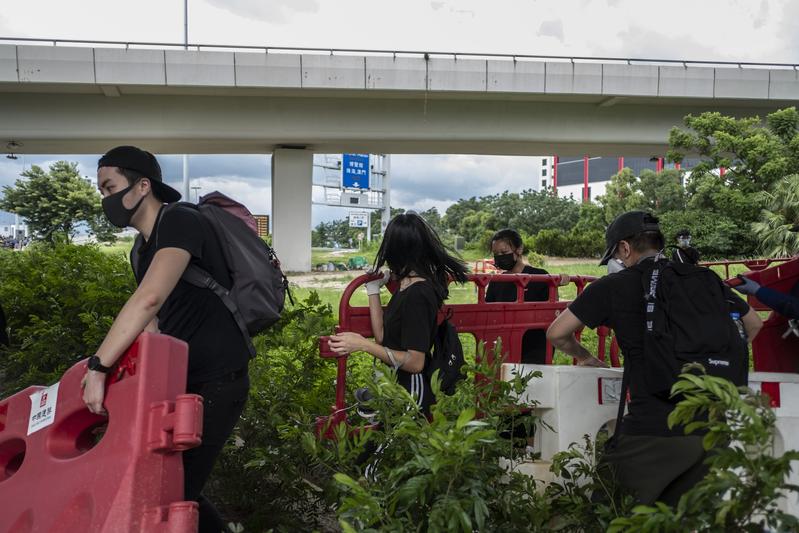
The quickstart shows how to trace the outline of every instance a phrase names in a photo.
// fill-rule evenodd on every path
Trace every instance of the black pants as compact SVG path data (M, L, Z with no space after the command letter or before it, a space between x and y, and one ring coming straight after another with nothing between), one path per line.
M675 507L682 495L704 478L709 468L704 464L707 454L702 445L702 436L642 436L621 434L617 439L615 447L604 454L597 468L601 476L607 478L614 477L616 483L633 494L640 503L651 505L658 500Z
M224 378L187 387L187 392L203 396L203 433L201 446L183 452L185 500L199 502L199 533L218 533L227 529L225 522L212 503L202 495L202 490L223 447L230 436L243 410L249 392L249 379L245 368Z

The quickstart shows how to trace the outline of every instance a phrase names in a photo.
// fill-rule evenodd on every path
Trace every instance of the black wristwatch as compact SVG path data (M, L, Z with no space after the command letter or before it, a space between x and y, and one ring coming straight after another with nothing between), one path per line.
M91 370L100 372L104 373L108 373L113 369L110 367L104 366L101 362L100 358L95 355L88 358L88 369Z

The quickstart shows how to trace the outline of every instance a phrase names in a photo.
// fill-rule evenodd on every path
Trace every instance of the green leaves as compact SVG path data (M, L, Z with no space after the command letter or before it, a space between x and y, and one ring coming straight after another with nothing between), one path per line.
M3 194L0 198L0 208L17 214L25 219L31 231L41 239L53 243L61 239L68 243L73 236L79 223L87 223L101 242L113 242L115 229L106 221L102 211L100 194L87 180L80 175L77 164L64 161L57 161L46 171L35 165L22 173L23 178L16 181L14 185L3 187Z

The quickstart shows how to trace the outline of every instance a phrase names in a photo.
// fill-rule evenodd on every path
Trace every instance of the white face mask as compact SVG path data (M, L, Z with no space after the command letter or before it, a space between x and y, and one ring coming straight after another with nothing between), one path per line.
M618 273L626 268L624 264L620 259L612 258L608 261L607 266L608 274Z

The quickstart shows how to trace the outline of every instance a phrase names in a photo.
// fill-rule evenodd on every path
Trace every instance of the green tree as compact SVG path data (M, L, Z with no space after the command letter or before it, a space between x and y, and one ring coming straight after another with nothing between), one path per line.
M773 191L764 193L766 206L761 215L761 221L753 223L753 230L760 244L760 251L772 257L781 257L790 256L799 253L799 234L796 230L799 223L799 175L794 174L783 179L776 183Z
M646 210L658 215L671 211L685 209L687 202L686 193L681 182L682 178L680 171L669 169L657 173L647 169L642 171L640 177L636 177L631 169L625 168L618 173L611 177L611 181L607 186L605 194L597 199L604 209L607 220L611 220L623 212L634 210Z
M764 125L759 116L738 119L715 112L703 113L699 116L687 115L683 121L687 129L673 128L669 136L670 147L667 156L670 161L681 162L687 154L698 154L702 159L701 163L691 170L692 180L715 172L720 166L727 169L724 179L727 184L746 193L768 190L772 185L785 176L799 172L799 114L794 106L768 114Z
M24 179L18 179L13 186L3 186L3 198L0 198L0 208L17 214L25 219L31 231L40 239L53 243L63 239L67 243L73 238L80 224L85 223L100 240L114 241L113 231L103 215L100 196L87 180L80 176L76 163L59 161L52 164L47 172L35 164L21 174Z

